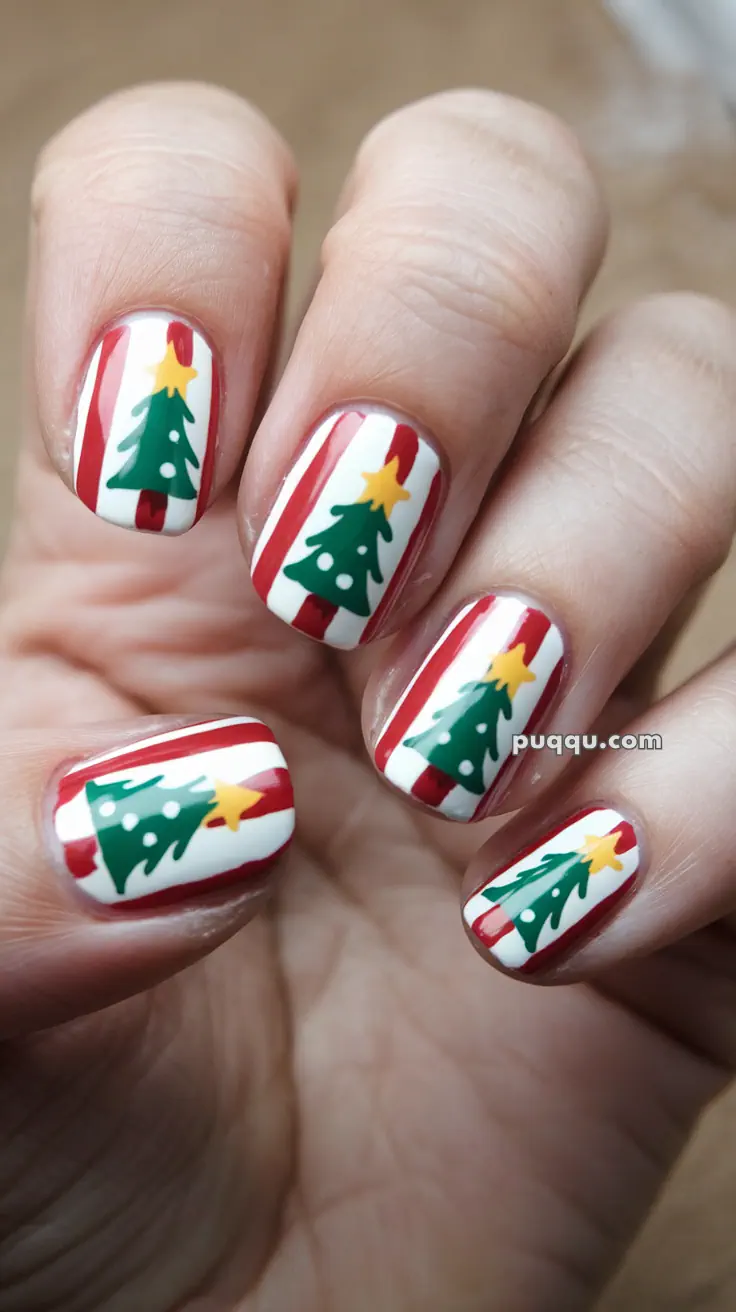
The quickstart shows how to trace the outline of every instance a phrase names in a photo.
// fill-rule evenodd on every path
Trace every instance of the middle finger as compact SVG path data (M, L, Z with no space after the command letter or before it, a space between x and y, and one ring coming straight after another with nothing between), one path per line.
M543 110L491 93L459 92L432 98L393 115L372 132L361 149L345 197L345 210L324 243L323 273L280 385L252 445L241 491L241 512L248 536L257 537L252 564L255 588L272 611L299 630L339 648L353 648L391 630L427 601L454 557L488 485L541 381L568 350L580 301L601 256L607 225L596 184L572 134Z

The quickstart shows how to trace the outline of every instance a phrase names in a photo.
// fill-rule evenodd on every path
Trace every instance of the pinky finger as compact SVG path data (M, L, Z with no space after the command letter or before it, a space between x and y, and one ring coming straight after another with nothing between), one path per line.
M74 744L26 733L6 737L0 765L0 793L4 798L6 822L0 840L0 1037L4 1038L65 1021L144 991L205 955L247 923L265 902L272 865L290 843L294 825L293 794L285 760L270 730L255 718L242 716L185 726L160 721L142 735L139 725L121 737L120 727L80 731Z
M558 790L541 823L534 823L531 837L529 812L524 813L475 854L464 885L463 920L473 944L501 970L544 982L566 982L598 974L633 958L657 952L736 910L736 869L730 820L736 788L736 652L732 652L652 709L620 737L641 746L636 750L600 750L571 790Z

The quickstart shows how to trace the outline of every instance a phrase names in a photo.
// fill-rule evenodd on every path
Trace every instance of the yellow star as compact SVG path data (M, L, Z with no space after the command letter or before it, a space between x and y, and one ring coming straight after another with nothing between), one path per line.
M608 867L620 872L624 867L615 854L615 849L621 835L618 830L614 832L600 837L592 835L585 835L583 846L579 850L579 854L590 863L589 870L591 875L595 874Z
M201 822L203 826L210 825L213 820L223 820L230 830L236 831L245 812L251 809L262 797L263 793L240 785L227 783L216 779L214 783L216 805Z
M525 648L525 643L518 643L511 651L499 653L494 657L484 680L486 683L496 681L499 687L506 687L510 698L515 696L521 684L536 681L536 675L524 664Z
M167 390L169 397L173 396L174 391L178 391L182 398L186 400L186 393L189 382L197 376L197 371L190 367L182 365L178 359L173 342L168 342L164 358L156 365L147 368L147 372L154 375L154 383L153 392L157 393L163 390Z
M358 499L358 503L370 501L372 511L382 508L388 520L397 502L410 499L410 494L398 481L396 476L400 459L396 456L375 473L365 472L361 475L367 483L364 492Z

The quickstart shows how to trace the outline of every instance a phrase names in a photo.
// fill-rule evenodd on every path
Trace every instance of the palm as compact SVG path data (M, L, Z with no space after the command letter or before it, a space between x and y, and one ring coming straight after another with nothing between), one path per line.
M591 989L531 990L489 972L467 947L459 924L457 886L473 835L418 818L377 781L361 746L358 690L364 673L284 629L252 597L228 505L211 514L190 537L169 542L133 538L96 522L46 473L34 471L34 504L7 563L5 628L15 647L38 652L9 677L5 722L94 719L159 711L198 714L248 708L265 714L283 742L296 782L300 830L277 906L209 958L149 995L5 1050L0 1167L7 1233L3 1307L254 1309L472 1309L540 1306L581 1307L646 1206L663 1165L710 1085L711 1073L683 1048ZM34 592L33 621L24 598Z

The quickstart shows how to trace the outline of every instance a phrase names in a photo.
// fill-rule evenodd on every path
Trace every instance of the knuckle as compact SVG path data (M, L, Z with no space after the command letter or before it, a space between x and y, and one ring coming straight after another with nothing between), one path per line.
M77 214L88 201L105 210L164 213L176 225L201 222L230 231L266 227L280 239L287 235L296 182L293 158L277 132L256 110L233 93L206 85L164 84L128 89L96 104L66 126L44 146L37 158L31 190L31 212L37 226L60 207L72 207Z
M736 759L734 752L736 745L736 651L732 648L729 654L718 662L691 686L692 697L689 709L688 723L694 722L703 726L704 736L710 744L712 750L720 749L724 760L724 778L730 778L736 774Z
M733 510L694 464L684 447L668 442L668 437L657 421L636 423L637 441L631 441L631 415L622 410L603 419L599 414L595 420L594 440L590 441L591 427L588 423L570 432L562 460L578 478L583 475L587 486L605 489L606 512L617 520L622 534L631 535L633 524L638 526L641 540L656 546L656 554L676 563L684 579L693 585L715 572L727 557L733 536Z
M362 142L344 197L346 208L325 239L322 251L323 267L348 265L351 282L357 272L386 288L389 297L439 332L473 339L477 347L486 345L479 330L496 342L533 355L548 369L558 362L570 345L582 293L601 250L607 226L596 181L573 131L548 111L486 90L460 90L439 94L400 110L379 122Z
M620 329L639 336L647 335L658 352L680 369L684 366L690 374L728 390L732 397L736 396L736 312L725 303L709 296L694 292L673 292L649 296L619 312L611 319Z
M465 210L446 195L424 206L387 207L365 200L338 220L323 242L322 259L324 267L335 271L338 278L348 265L350 282L362 281L380 292L426 328L457 343L461 339L479 351L500 347L533 356L549 368L565 354L573 334L577 311L577 291L535 235L515 231L511 214L506 226L499 215L491 230L483 215Z
M415 151L424 142L434 158L438 147L447 146L448 158L459 158L476 167L481 161L481 153L513 160L516 165L543 174L578 195L584 193L587 202L602 210L603 204L598 177L576 133L559 117L539 105L491 90L469 88L441 92L393 112L377 123L364 139L357 155L357 169L369 171L392 150L404 151L407 144Z
M736 525L736 459L732 416L736 411L736 314L723 303L694 293L673 293L650 297L615 312L596 329L582 353L582 372L586 373L585 360L594 361L587 375L585 407L569 436L567 456L592 470L592 476L621 492L622 514L637 513L670 552L675 548L684 573L694 581L710 575L722 564L730 550Z

